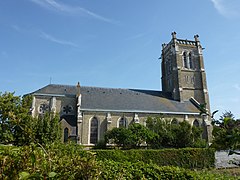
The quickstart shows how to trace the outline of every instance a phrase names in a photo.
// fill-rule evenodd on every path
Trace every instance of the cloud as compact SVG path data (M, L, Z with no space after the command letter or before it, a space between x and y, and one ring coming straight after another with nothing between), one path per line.
M39 36L44 39L58 44L63 45L71 46L77 48L78 48L80 47L76 44L70 41L68 41L56 38L57 37L53 37L53 36L42 31L40 31L40 35Z
M239 0L211 0L211 1L213 4L216 10L222 15L229 18L236 17L240 17L240 4Z
M28 35L30 34L34 36L37 36L43 39L53 42L57 44L79 48L79 47L76 43L69 41L57 38L43 31L36 29L27 29L20 27L17 25L11 25L12 28L16 31L23 34L28 34ZM0 54L3 56L3 53Z
M133 40L138 39L144 37L146 33L140 33L135 35L134 35L127 38L125 39L128 40Z
M28 0L42 7L43 8L53 11L55 11L64 13L72 15L87 15L91 17L105 22L114 24L118 24L118 22L95 13L91 11L86 9L79 6L71 6L61 3L57 2L54 0Z

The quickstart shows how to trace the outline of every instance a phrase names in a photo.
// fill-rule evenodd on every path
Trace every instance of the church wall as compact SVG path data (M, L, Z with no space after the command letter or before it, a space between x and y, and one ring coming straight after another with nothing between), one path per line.
M63 109L64 106L69 105L73 108L70 113L69 111L68 114L75 115L76 113L76 98L68 97L55 97L56 99L56 113L59 113L61 115L66 114ZM41 104L44 104L48 105L48 110L51 109L51 101L54 96L35 96L35 100L34 111L33 113L35 114L39 114L40 113L39 110Z
M111 113L111 121L107 121L107 113L105 112L83 112L83 120L81 124L81 133L80 138L81 144L86 145L91 145L90 142L90 126L91 120L94 116L95 117L97 118L99 123L98 128L98 140L104 139L104 135L107 130L110 130L114 128L114 127L118 127L119 118L124 117L127 119L127 126L128 126L133 123L134 123L134 114L136 113L127 113L115 112ZM201 126L202 122L201 117L197 115L188 115L168 114L164 114L163 117L165 120L169 120L170 122L173 118L177 118L178 122L182 122L183 120L187 120L192 126L195 119L199 120L198 121ZM145 125L148 117L158 117L163 115L157 114L140 113L138 114L139 122L140 124Z

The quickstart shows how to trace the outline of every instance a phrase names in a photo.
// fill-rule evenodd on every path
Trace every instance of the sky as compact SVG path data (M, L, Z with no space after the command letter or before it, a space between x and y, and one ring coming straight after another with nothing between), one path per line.
M13 92L17 95L23 95L34 91L50 83L55 84L76 85L78 81L83 86L161 90L161 72L160 67L161 45L170 41L172 32L177 31L177 38L193 40L193 36L198 34L201 44L205 48L203 52L210 100L211 110L219 110L217 117L226 111L231 111L236 118L240 118L240 6L240 0L169 0L165 1L157 0L90 0L0 0L0 92Z

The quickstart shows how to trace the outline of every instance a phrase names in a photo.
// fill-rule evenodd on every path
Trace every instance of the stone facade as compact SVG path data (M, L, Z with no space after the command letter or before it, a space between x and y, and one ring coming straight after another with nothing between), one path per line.
M195 41L186 40L178 39L176 38L176 34L174 31L172 34L172 40L167 44L163 44L162 48L162 79L163 91L170 92L174 100L183 101L188 101L191 97L195 98L198 102L202 104L206 104L207 109L210 111L209 97L208 94L206 76L203 59L202 50L202 46L201 46L197 35L194 35Z
M104 137L104 133L112 128L122 126L126 127L133 123L139 123L145 125L148 117L163 115L165 119L172 121L181 121L186 120L192 125L205 127L204 137L209 139L211 134L210 118L207 116L200 116L197 105L205 103L209 111L209 101L206 80L206 76L203 63L202 48L196 35L194 41L176 39L176 33L172 33L172 40L167 44L163 44L162 55L162 91L158 91L131 89L115 89L111 88L81 87L79 83L75 86L63 85L56 85L50 84L32 93L33 97L32 111L32 115L35 116L51 111L60 115L60 120L62 127L62 138L64 142L70 139L76 140L78 144L82 144L86 146L91 146L95 144ZM190 102L191 97L196 104Z

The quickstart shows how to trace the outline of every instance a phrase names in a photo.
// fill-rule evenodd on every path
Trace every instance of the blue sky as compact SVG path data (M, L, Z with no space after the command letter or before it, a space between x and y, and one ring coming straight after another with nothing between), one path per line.
M75 85L79 80L81 85L120 88L131 88L161 90L160 80L161 76L160 65L161 44L170 42L171 32L177 31L177 38L192 39L195 34L199 34L201 43L205 49L204 53L205 67L207 74L208 86L212 111L218 109L220 110L219 115L226 110L231 110L236 118L240 118L240 77L239 73L240 67L240 0L234 0L170 0L166 1L154 0L149 1L145 0L68 0L0 0L0 60L1 64L0 77L0 92L15 91L17 95L22 95L38 89L50 83L59 84Z

